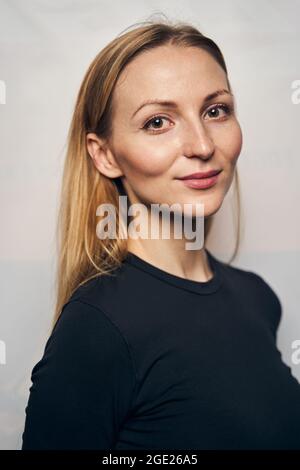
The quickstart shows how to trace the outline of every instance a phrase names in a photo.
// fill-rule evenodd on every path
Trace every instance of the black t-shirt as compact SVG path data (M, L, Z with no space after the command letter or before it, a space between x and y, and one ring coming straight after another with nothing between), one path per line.
M276 335L282 312L280 300L267 282L258 274L225 264L206 250L214 276L207 282L192 281L169 273L147 262L131 252L112 277L107 275L90 281L76 290L64 307L61 315L46 345L43 357L32 369L32 383L27 407L22 449L268 449L300 449L300 385L283 359L276 345Z

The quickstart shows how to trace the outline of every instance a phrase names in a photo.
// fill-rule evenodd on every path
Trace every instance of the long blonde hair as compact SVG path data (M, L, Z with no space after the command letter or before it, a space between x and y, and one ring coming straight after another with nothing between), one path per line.
M134 57L146 50L170 43L175 45L187 47L198 47L207 51L215 59L225 72L230 90L226 65L221 51L213 40L205 36L196 28L190 24L179 22L173 24L168 20L153 21L149 20L132 25L133 29L125 30L99 52L90 65L83 79L77 97L68 135L68 143L61 185L60 203L56 231L57 253L57 271L55 280L56 296L56 304L52 327L54 327L64 305L78 287L95 277L112 273L116 267L120 266L127 254L127 238L109 238L101 239L96 235L95 224L96 210L99 204L106 203L115 205L117 228L119 217L119 196L123 190L119 177L113 180L100 173L96 168L87 151L86 136L87 132L94 132L101 138L108 139L111 134L113 122L112 115L112 94L120 73ZM235 168L234 180L237 205L237 234L234 252L228 263L232 262L238 252L240 232L240 193L237 168ZM205 242L210 231L213 219L212 215L205 221Z

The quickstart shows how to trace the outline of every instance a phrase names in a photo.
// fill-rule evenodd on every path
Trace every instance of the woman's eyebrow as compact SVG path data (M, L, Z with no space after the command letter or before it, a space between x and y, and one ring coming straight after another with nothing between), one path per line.
M174 108L178 108L178 104L176 102L167 100L151 99L144 101L137 109L133 114L131 118L133 118L141 108L145 107L144 106L157 104L163 106ZM229 90L225 89L221 89L216 91L209 94L204 98L203 103L204 104L221 95L226 94L233 96L233 95Z

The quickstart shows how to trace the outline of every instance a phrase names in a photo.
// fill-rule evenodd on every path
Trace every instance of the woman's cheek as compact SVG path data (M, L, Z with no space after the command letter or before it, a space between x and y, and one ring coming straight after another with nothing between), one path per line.
M243 137L241 128L237 120L236 119L232 132L232 137L230 141L231 143L230 154L232 155L232 159L235 160L238 158L241 151L243 141Z
M221 152L226 158L234 163L237 159L241 151L243 139L242 132L240 126L236 120L235 122L231 123L230 127L223 128L221 133L219 133L217 139L216 137L215 142Z
M135 174L139 175L148 173L151 169L153 157L149 151L149 150L142 147L138 147L136 146L132 147L129 145L115 150L115 156L118 163L122 169L125 174Z
M172 156L170 155L170 151L166 152L167 151L163 152L162 149L156 150L158 149L144 148L137 152L137 150L133 153L129 154L128 158L126 159L132 170L145 176L157 176L167 171L169 167L172 163Z

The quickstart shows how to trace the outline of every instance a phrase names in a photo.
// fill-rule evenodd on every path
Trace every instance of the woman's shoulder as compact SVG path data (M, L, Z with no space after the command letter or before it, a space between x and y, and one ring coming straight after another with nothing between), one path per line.
M243 280L247 285L252 288L247 291L253 295L253 292L255 292L261 296L265 296L270 298L276 303L280 304L280 300L277 293L276 293L275 289L272 285L271 281L268 280L266 276L260 273L256 270L250 270L239 267L229 265L227 268L229 273L233 274Z
M277 294L272 286L270 281L262 274L255 270L251 270L230 264L217 258L213 256L214 261L222 272L222 276L226 278L226 279L230 279L237 284L240 282L248 284L248 286L252 286L253 289L258 289L261 293L265 293L266 295L270 295L280 302Z
M101 274L87 280L76 288L67 300L62 307L59 319L55 326L60 329L68 329L76 326L81 333L94 331L95 332L103 330L104 323L106 330L110 329L112 336L116 334L123 338L126 342L126 336L118 319L122 310L122 300L123 296L120 290L124 290L122 282L120 278L120 270L116 269L110 274Z
M264 275L255 270L250 270L225 263L221 261L217 261L222 272L223 279L226 280L227 285L231 286L233 291L239 295L243 301L257 310L263 312L272 326L272 330L276 332L282 317L282 304L279 296L271 281Z

